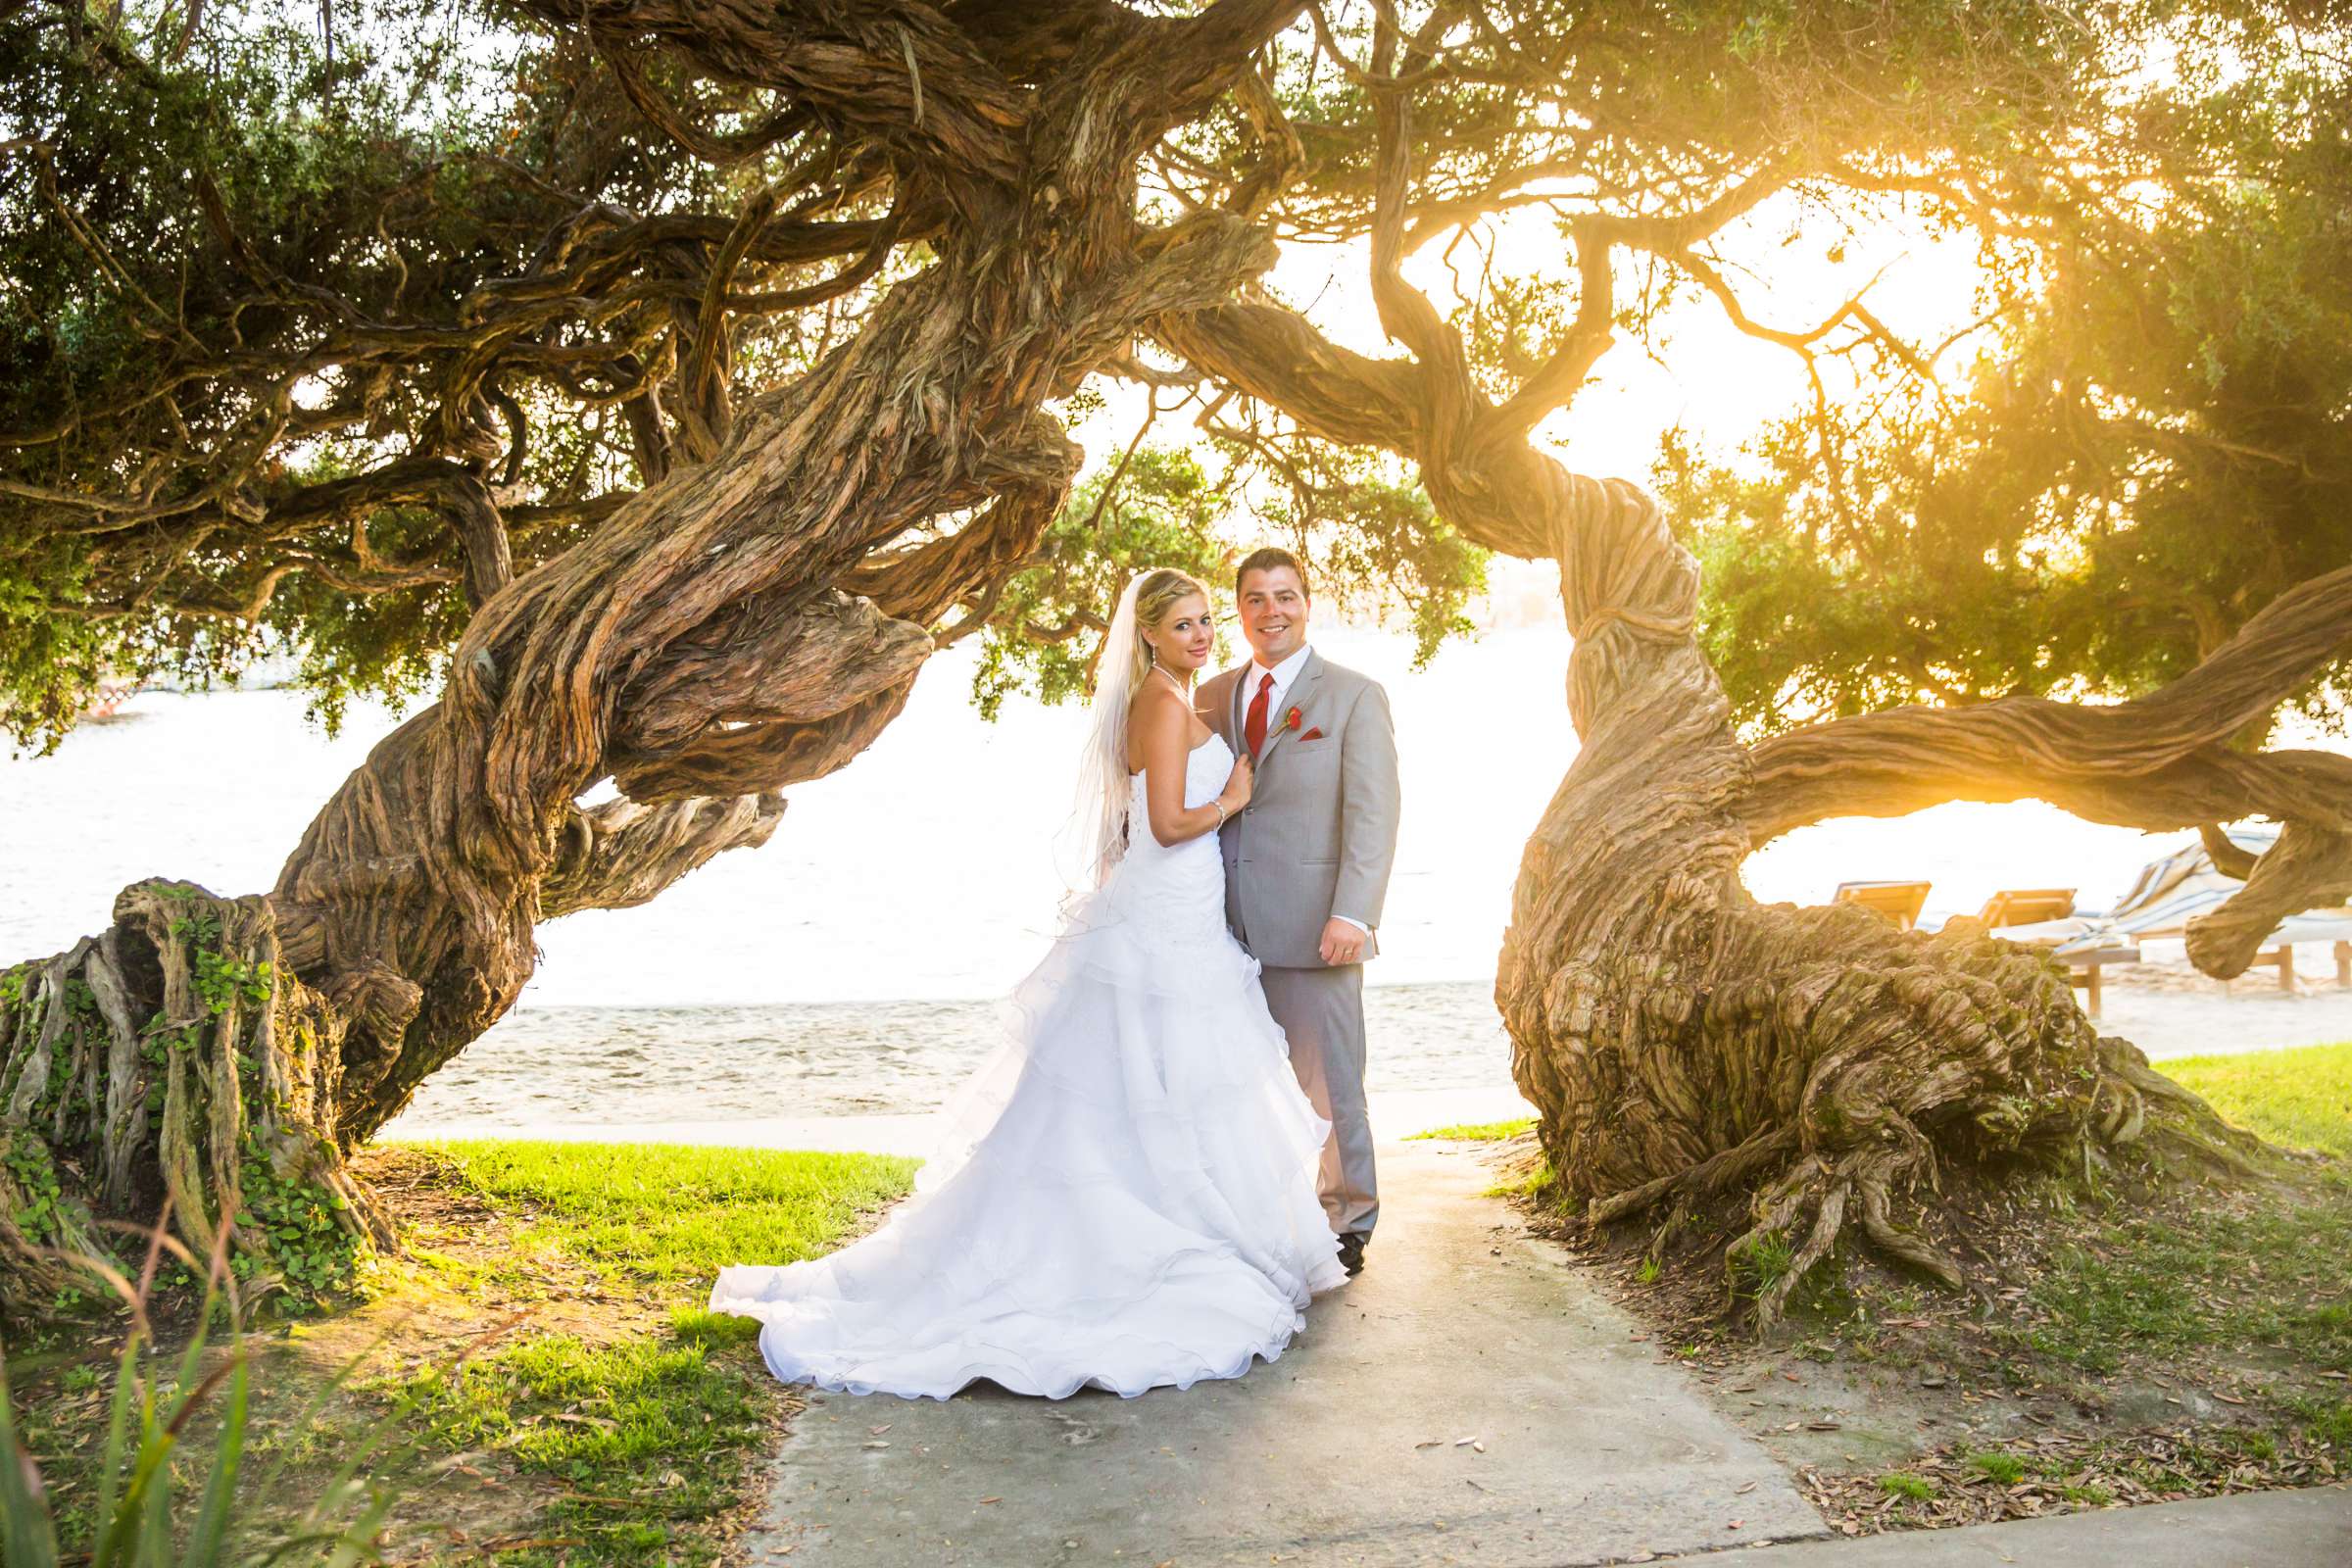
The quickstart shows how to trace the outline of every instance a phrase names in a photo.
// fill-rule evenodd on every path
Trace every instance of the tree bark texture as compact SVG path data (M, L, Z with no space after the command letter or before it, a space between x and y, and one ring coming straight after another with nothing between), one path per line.
M1767 1324L1850 1226L1886 1257L1957 1286L1961 1264L1926 1241L1903 1210L1934 1199L1945 1167L2032 1161L2077 1171L2129 1154L2245 1173L2259 1149L2082 1013L2062 966L1961 918L1934 935L1905 931L1857 906L1759 906L1739 881L1740 862L1773 833L1869 800L2043 795L2090 814L2164 827L2245 814L2245 796L2209 793L2183 803L2128 781L2185 763L2230 771L2223 744L2241 720L2232 706L2199 693L2276 658L2301 607L2283 604L2177 689L2109 710L2042 704L2004 710L1911 710L1814 729L1750 751L1733 733L1724 695L1690 633L1697 571L1642 491L1562 476L1553 485L1567 606L1576 640L1567 692L1583 747L1526 849L1496 980L1521 1088L1545 1110L1543 1141L1569 1193L1596 1223L1662 1211L1666 1222L1743 1199L1747 1224L1726 1254L1754 1287L1757 1316ZM2348 608L2340 603L2320 657L2342 643ZM1984 741L1988 726L2009 738L2006 752Z
M217 899L190 884L152 881L123 890L108 929L40 963L20 965L0 982L0 1248L7 1255L6 1303L15 1311L51 1304L57 1292L92 1287L81 1259L113 1252L100 1221L170 1214L176 1233L197 1257L227 1250L284 1282L325 1286L357 1246L389 1243L389 1228L375 1204L343 1169L339 1135L345 1020L286 967L267 899Z
M1426 61L1382 20L1368 80L1378 128L1372 295L1400 359L1348 353L1250 289L1274 253L1244 200L1150 229L1134 214L1135 166L1154 140L1228 90L1298 4L1224 0L1173 21L1102 7L924 6L787 0L755 8L647 0L544 5L551 25L582 27L659 118L633 51L673 49L706 77L770 88L891 171L898 222L916 213L931 265L887 291L853 336L799 378L731 409L716 379L675 435L646 423L647 488L610 508L586 541L516 578L488 529L466 567L475 612L441 699L383 741L315 819L268 895L231 900L153 882L125 891L108 932L8 974L0 1024L1 1209L0 1308L37 1309L64 1280L58 1255L170 1197L174 1227L194 1246L220 1237L287 1273L268 1238L321 1213L353 1239L379 1234L338 1161L512 1004L530 971L534 925L565 910L640 903L711 856L772 834L787 787L843 766L901 710L945 611L1012 570L1034 550L1079 461L1044 406L1150 335L1230 389L1280 408L1312 437L1401 454L1448 523L1491 550L1557 564L1574 646L1565 698L1583 746L1526 848L1495 994L1561 1183L1597 1220L1745 1204L1734 1260L1787 1250L1755 1300L1767 1321L1850 1225L1882 1252L1948 1281L1961 1275L1909 1222L1953 1162L2112 1160L2131 1151L2244 1170L2257 1152L2118 1039L2098 1037L2053 964L1960 920L1934 936L1896 931L1861 909L1757 906L1738 874L1756 846L1822 815L2036 794L2094 818L2168 828L2268 813L2285 825L2239 897L2190 929L2190 955L2212 973L2240 969L2278 915L2352 883L2352 761L2314 754L2240 755L2224 742L2335 657L2352 629L2352 571L2283 597L2187 677L2142 702L2100 710L2026 701L1848 718L1748 748L1691 633L1698 571L1641 489L1573 474L1528 440L1610 346L1612 249L1676 256L1787 182L1759 176L1690 215L1577 220L1578 314L1508 398L1484 393L1458 334L1404 281L1409 85ZM583 794L609 777L621 798L586 808Z
M1044 39L1017 77L934 24L871 22L872 8L790 4L745 12L634 3L560 9L558 21L670 43L726 77L771 84L898 159L912 201L942 200L958 216L930 238L935 264L886 292L858 333L803 375L729 414L705 462L680 465L619 506L583 544L514 581L489 581L440 700L382 741L312 822L267 896L226 900L184 889L186 931L162 918L160 883L125 891L113 928L58 956L15 969L0 1062L8 1090L7 1170L54 1172L38 1234L0 1234L0 1304L35 1309L59 1284L57 1245L86 1246L106 1217L148 1219L165 1193L179 1235L202 1248L224 1222L268 1251L243 1177L266 1154L275 1181L318 1185L361 1232L381 1236L338 1161L512 1004L531 971L535 924L570 909L639 904L718 852L762 843L779 822L782 788L835 770L863 749L903 708L944 610L1033 549L1081 459L1042 407L1126 349L1148 319L1224 300L1273 260L1272 242L1237 216L1211 212L1154 230L1137 222L1132 192L1138 155L1170 124L1208 106L1297 5L1229 0L1188 20ZM266 967L269 979L219 1015L200 1014L173 974L222 962ZM910 547L897 543L921 524L964 512L962 528ZM192 1028L195 1042L150 1060L156 1036ZM609 777L622 799L589 809L578 799Z
M1914 1220L1950 1166L2034 1160L2077 1171L2128 1157L2243 1174L2257 1169L2262 1148L2161 1074L2125 1039L2099 1036L2055 961L1959 918L1936 934L1902 931L1858 906L1759 906L1739 877L1745 858L1777 834L1835 813L1911 811L1942 800L2046 798L2095 819L2173 829L2269 813L2286 824L2237 899L2191 925L2189 953L2210 973L2235 973L2278 918L2343 885L2352 760L2306 752L2246 756L2226 746L2251 713L2272 708L2352 643L2352 568L2285 595L2189 676L2140 702L2100 709L2023 700L1965 710L1911 709L1822 724L1750 748L1735 732L1723 688L1693 636L1699 567L1639 486L1574 474L1524 439L1542 411L1490 402L1471 381L1456 340L1389 270L1383 318L1416 358L1375 361L1329 344L1290 313L1241 304L1159 324L1161 340L1221 379L1281 409L1321 439L1385 446L1412 460L1443 516L1492 550L1557 564L1573 648L1564 696L1580 751L1527 844L1495 982L1519 1086L1541 1111L1541 1141L1566 1195L1597 1223L1662 1215L1661 1237L1685 1218L1743 1211L1726 1252L1766 1325L1850 1228L1886 1258L1958 1286L1962 1265L1924 1238ZM1607 277L1587 270L1586 304L1561 352L1567 389L1607 341Z

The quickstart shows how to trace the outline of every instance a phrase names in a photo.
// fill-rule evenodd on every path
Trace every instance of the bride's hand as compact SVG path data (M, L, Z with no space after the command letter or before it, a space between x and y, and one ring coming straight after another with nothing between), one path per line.
M1249 805L1253 791L1253 764L1246 755L1237 759L1234 768L1218 798L1229 814L1237 813Z

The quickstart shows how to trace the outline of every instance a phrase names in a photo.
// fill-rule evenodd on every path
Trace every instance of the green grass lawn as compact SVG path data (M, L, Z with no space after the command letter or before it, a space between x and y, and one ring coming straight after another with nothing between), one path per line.
M2352 1157L2352 1042L2285 1050L2181 1058L2156 1062L2156 1068L2206 1099L2228 1120L2281 1145Z
M1452 1124L1410 1135L1408 1140L1426 1140L1501 1141L1531 1130L1536 1125L1534 1117L1526 1117L1493 1122Z
M2352 1042L2225 1055L2205 1055L2157 1061L2156 1068L2205 1098L2226 1119L2283 1146L2352 1158ZM1413 1139L1504 1141L1534 1128L1533 1117L1482 1123L1452 1124L1414 1134Z
M610 1338L575 1331L536 1334L451 1370L429 1365L381 1385L447 1455L493 1453L553 1489L523 1544L500 1553L501 1563L653 1563L714 1557L735 1515L756 1492L757 1466L780 1402L756 1348L757 1321L708 1313L702 1305L718 1268L733 1263L786 1263L823 1254L908 1188L917 1161L873 1155L681 1146L483 1141L410 1146L419 1155L448 1162L456 1179L518 1221L512 1288L527 1291L532 1257L554 1254L581 1267L592 1290L667 1311L649 1331Z
M2055 1249L2028 1291L2029 1319L2014 1330L2020 1343L2088 1373L2109 1373L2138 1357L2181 1357L2191 1365L2221 1357L2280 1356L2307 1369L2341 1377L2352 1369L2352 1173L2324 1166L2278 1191L2223 1186L2199 1200L2163 1203L2150 1213L2127 1201L2103 1209L2096 1228ZM2280 1146L2352 1156L2352 1043L2158 1061L2157 1068L2205 1098L2228 1120ZM2340 1422L2332 1404L2320 1415Z
M375 1267L366 1298L293 1321L257 1323L244 1341L255 1370L243 1473L278 1477L270 1488L248 1485L240 1511L265 1544L348 1464L360 1463L396 1495L383 1544L404 1562L494 1561L507 1568L714 1562L761 1489L760 1465L794 1401L760 1361L755 1321L705 1312L710 1281L723 1264L791 1262L827 1252L908 1190L917 1161L876 1155L642 1145L484 1141L377 1147L359 1162L400 1222L409 1252ZM55 1342L16 1378L28 1446L49 1475L68 1555L85 1541L111 1359L106 1335ZM218 1422L211 1410L191 1424L173 1463L200 1485Z
M532 1218L537 1231L571 1256L648 1286L675 1286L694 1295L705 1293L717 1269L731 1263L799 1261L827 1251L863 1216L906 1193L917 1161L877 1155L687 1146L495 1140L404 1146L451 1160L468 1187Z
M2016 1317L1992 1331L2086 1373L2113 1373L2136 1356L2211 1362L2218 1353L2254 1360L2277 1358L2341 1377L2352 1368L2352 1187L2339 1179L2287 1195L2216 1189L2200 1201L2169 1204L2150 1214L2121 1202L2095 1214L2097 1222L2056 1246L2030 1279Z

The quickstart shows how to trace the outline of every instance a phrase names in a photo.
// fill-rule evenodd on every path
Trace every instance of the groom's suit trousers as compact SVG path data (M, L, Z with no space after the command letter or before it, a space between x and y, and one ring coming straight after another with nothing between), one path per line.
M1378 1204L1373 1142L1364 1090L1366 1052L1361 964L1310 968L1263 966L1260 978L1270 1013L1286 1032L1294 1071L1317 1113L1331 1122L1333 1131L1324 1148L1318 1185L1324 1206L1335 1233L1371 1233L1377 1220Z

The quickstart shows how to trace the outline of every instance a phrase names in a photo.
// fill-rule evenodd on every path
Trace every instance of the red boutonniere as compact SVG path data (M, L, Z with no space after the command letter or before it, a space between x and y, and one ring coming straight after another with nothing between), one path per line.
M1301 713L1299 709L1295 706L1288 710L1284 719L1284 729L1296 732L1299 729L1301 722Z

